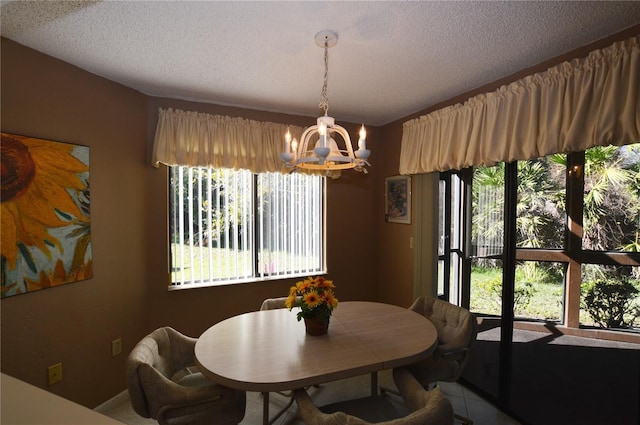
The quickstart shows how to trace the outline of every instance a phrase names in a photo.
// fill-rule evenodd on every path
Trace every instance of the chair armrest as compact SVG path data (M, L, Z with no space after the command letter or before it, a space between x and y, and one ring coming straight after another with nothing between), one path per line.
M427 393L422 385L411 373L407 368L394 368L392 373L394 382L400 394L409 410L412 412L419 410L425 406L425 397Z
M434 353L434 359L438 361L452 361L450 360L460 361L466 358L469 352L469 348L465 347L461 348L449 349L446 344L444 344L439 346Z
M165 328L170 340L171 352L171 357L173 360L173 370L176 372L189 366L194 365L194 352L197 339L183 334L170 327L165 327Z
M293 392L294 398L298 407L298 410L302 418L305 425L342 425L347 423L356 425L359 424L365 424L365 422L361 421L342 412L337 412L329 414L324 413L318 409L304 389L298 389Z
M324 416L327 416L317 408L307 393L305 389L298 389L293 391L293 396L298 407L298 410L303 420L306 425L322 425L325 421Z
M442 394L441 389L437 387L429 391L425 390L422 386L407 368L393 368L393 379L406 405L412 413L404 418L405 422L398 422L404 424L453 424L454 415L452 406L448 399Z
M196 400L207 400L213 398L218 398L231 397L235 395L235 390L219 385L212 385L204 387L190 387L181 385L169 379L150 366L145 364L139 365L139 377L147 399L151 413L158 411L164 406L168 406L187 405L191 404Z
M157 414L157 419L160 425L171 425L170 419L196 413L200 410L199 407L221 400L222 396L214 396L209 398L196 401L192 401L188 403L177 404L173 405L165 405L160 408Z

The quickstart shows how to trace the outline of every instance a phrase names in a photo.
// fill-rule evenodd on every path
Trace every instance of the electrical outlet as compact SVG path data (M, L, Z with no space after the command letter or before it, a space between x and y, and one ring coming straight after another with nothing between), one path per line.
M117 339L112 341L111 344L111 348L112 356L116 356L122 353L122 340L123 339L119 338Z
M48 385L50 386L62 380L62 362L61 364L60 362L48 367Z

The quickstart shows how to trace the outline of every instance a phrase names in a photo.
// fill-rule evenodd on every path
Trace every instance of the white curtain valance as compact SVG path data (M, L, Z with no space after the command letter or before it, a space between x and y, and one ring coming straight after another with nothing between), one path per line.
M299 138L303 131L303 127L267 122L261 122L240 118L169 109L159 109L159 116L152 153L152 165L156 167L161 163L168 165L179 165L250 170L255 173L268 172L279 172L283 170L284 164L279 155L284 149L284 136L288 127L293 137Z
M591 53L587 57L563 63L544 72L532 75L488 93L473 97L464 103L450 106L404 123L400 159L400 174L414 174L455 169L537 158L555 153L579 151L598 145L622 145L640 142L640 35Z

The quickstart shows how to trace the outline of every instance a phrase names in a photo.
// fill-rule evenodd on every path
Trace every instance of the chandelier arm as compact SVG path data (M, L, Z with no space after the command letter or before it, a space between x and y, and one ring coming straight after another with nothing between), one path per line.
M318 125L313 125L304 130L298 148L297 158L304 156L304 153L311 150L312 152L313 148L309 149L310 135L314 133L318 132Z
M349 156L353 158L354 157L354 153L350 137L348 133L344 127L338 125L334 125L331 131L337 133L342 137Z

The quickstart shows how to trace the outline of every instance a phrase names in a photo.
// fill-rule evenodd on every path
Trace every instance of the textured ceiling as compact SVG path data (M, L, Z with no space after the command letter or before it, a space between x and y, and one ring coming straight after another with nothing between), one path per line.
M2 36L149 95L176 98L317 117L323 78L323 51L313 42L317 31L329 29L338 33L338 44L329 50L329 113L339 121L382 125L640 23L640 1L616 2L453 2L416 2L218 1L88 1L2 1L1 16Z

